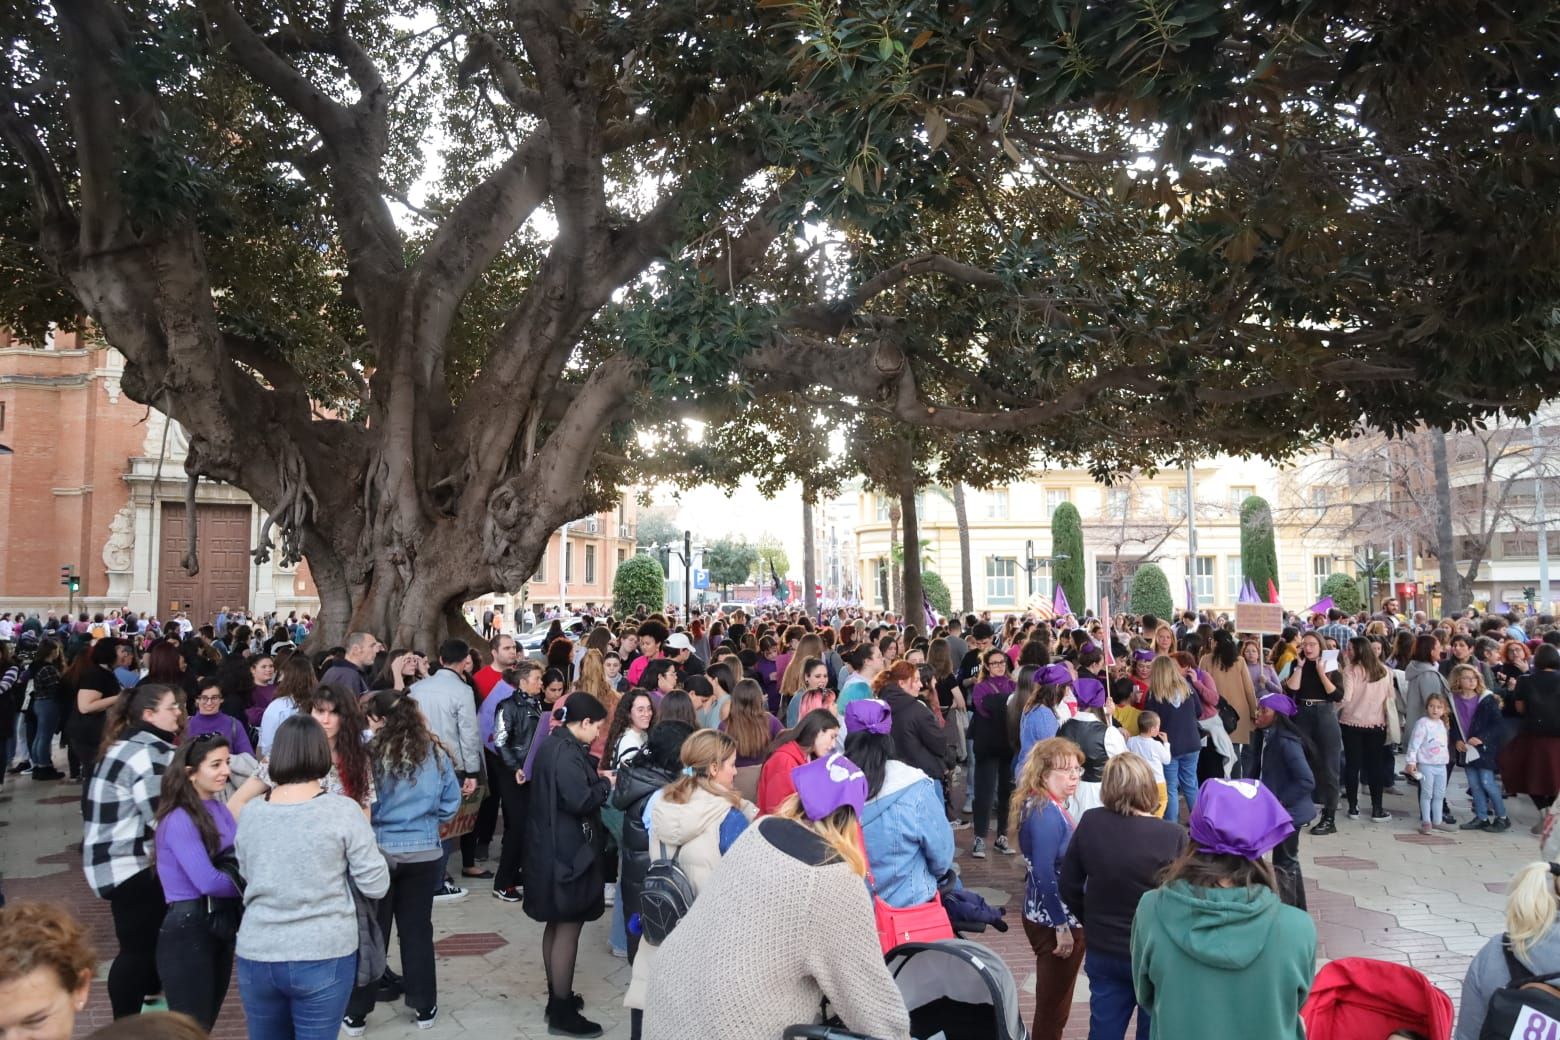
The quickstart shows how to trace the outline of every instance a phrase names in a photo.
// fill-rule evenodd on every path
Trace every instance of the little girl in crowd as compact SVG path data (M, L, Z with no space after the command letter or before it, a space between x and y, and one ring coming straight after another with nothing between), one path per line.
M1408 774L1420 777L1421 834L1430 834L1433 828L1453 830L1455 826L1441 819L1449 765L1451 760L1447 721L1450 708L1447 698L1442 693L1433 693L1426 698L1426 713L1414 726L1406 751Z

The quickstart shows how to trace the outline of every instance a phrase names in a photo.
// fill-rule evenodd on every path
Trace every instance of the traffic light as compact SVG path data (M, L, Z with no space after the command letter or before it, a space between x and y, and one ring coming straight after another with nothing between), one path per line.
M74 593L80 590L80 577L76 575L71 575L68 582L69 590Z
M60 568L60 584L67 587L71 585L73 567L70 565L62 565Z

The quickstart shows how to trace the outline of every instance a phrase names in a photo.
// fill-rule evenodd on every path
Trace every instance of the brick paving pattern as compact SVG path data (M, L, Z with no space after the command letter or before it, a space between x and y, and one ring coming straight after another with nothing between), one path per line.
M1421 969L1456 1002L1468 961L1490 936L1500 934L1506 882L1518 867L1537 856L1536 841L1526 830L1536 817L1531 805L1512 805L1513 830L1501 835L1461 832L1419 836L1409 790L1393 800L1393 821L1340 820L1336 837L1302 839L1301 848L1311 914L1318 924L1320 960L1363 955ZM466 899L434 908L441 1015L432 1035L468 1031L523 1040L544 1036L545 985L539 955L541 928L516 906L491 899L489 883L471 882ZM0 842L0 867L8 900L54 900L68 905L87 926L103 958L100 979L116 946L108 904L91 896L80 871L79 785L8 777L0 793L0 823L11 823ZM1033 959L1019 919L1024 876L1023 860L991 850L984 861L969 858L970 830L957 832L964 881L995 905L1007 904L1010 931L972 936L1001 956L1015 974L1026 1024L1033 1013ZM585 998L587 1015L603 1024L614 1040L628 1037L627 1016L620 1003L630 973L626 962L610 956L605 919L586 928L575 987ZM406 1009L398 1004L377 1009L369 1019L370 1038L421 1036ZM246 1035L235 981L213 1035L218 1040L238 1040ZM79 1037L110 1020L106 989L99 983L77 1025ZM1065 1037L1078 1040L1088 1035L1087 980L1081 975ZM1461 819L1469 813L1463 784L1453 783L1452 804Z

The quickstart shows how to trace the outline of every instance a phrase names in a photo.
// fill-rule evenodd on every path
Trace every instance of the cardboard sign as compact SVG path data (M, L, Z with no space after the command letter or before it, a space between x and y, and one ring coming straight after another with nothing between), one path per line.
M1284 626L1283 609L1280 604L1253 603L1237 603L1235 609L1235 622L1238 633L1277 634L1281 632Z

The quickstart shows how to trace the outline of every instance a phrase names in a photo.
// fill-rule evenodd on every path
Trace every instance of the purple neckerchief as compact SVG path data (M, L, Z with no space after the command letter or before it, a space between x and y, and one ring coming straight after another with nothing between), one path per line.
M515 688L500 679L489 692L488 696L484 698L479 709L479 733L482 744L489 751L497 753L497 748L494 741L494 734L496 727L496 712L500 703L515 694Z

